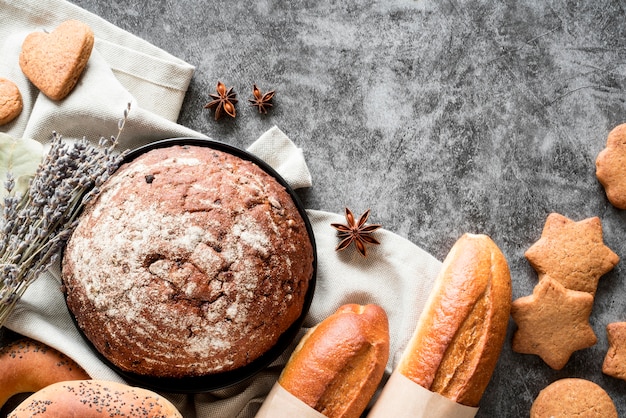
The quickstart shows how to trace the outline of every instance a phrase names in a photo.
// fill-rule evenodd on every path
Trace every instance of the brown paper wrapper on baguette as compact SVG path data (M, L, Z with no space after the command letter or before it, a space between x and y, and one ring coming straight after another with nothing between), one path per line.
M308 405L290 393L277 382L267 396L255 418L290 418L294 417L303 418L324 418L325 416Z
M397 371L394 371L385 385L378 399L369 413L368 418L451 418L473 418L479 409L459 404L437 393L432 392L415 383Z

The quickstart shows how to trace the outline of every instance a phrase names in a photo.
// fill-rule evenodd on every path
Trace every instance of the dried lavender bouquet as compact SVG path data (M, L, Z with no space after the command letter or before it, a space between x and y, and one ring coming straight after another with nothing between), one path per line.
M83 205L99 193L99 188L120 165L127 152L118 153L114 151L127 119L130 108L129 104L118 124L118 134L109 139L101 138L97 147L84 139L69 143L60 135L53 131L50 150L34 174L26 191L22 194L15 192L15 179L9 172L5 182L6 194L0 220L0 327L4 325L15 305L31 283L54 263L78 222L78 216Z

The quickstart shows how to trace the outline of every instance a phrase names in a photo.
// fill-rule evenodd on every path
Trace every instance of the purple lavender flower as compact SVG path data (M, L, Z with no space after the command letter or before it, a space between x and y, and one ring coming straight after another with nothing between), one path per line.
M52 135L52 143L48 153L30 182L28 192L21 196L12 192L16 181L10 173L3 184L8 193L5 198L0 220L0 327L4 324L16 303L33 281L54 263L77 224L77 218L84 204L98 193L99 187L120 165L126 153L116 154L114 151L127 119L130 108L129 104L118 124L118 134L110 139L101 138L97 146L90 144L85 138L69 144L55 131Z

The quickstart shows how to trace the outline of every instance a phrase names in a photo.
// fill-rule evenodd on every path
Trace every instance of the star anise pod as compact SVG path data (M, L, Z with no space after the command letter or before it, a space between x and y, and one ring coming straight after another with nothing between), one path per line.
M337 223L333 223L330 225L338 231L338 236L342 239L334 250L339 251L345 249L353 242L361 255L366 256L366 244L379 244L381 243L370 235L382 226L378 224L365 225L370 213L369 209L362 214L356 222L354 215L347 207L345 210L345 216L347 221L347 225Z
M221 82L218 81L216 88L218 94L208 94L213 100L204 106L206 108L215 109L215 120L218 120L221 116L223 111L230 116L234 118L236 115L236 110L234 105L238 102L235 92L233 91L233 87L227 90L225 85Z
M253 86L253 99L249 99L250 105L257 107L259 113L267 114L269 108L274 105L270 102L275 94L274 89L264 94L260 90L255 83Z

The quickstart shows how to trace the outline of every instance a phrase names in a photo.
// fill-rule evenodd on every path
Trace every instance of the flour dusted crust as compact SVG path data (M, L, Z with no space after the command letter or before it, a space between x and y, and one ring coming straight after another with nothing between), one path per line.
M253 163L211 148L195 146L173 146L150 151L120 168L103 187L98 199L87 206L64 254L63 273L68 305L82 330L100 352L121 369L149 376L178 377L205 375L233 370L248 364L270 349L281 334L300 316L313 270L313 250L304 223L288 193L279 183Z

